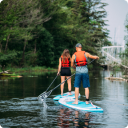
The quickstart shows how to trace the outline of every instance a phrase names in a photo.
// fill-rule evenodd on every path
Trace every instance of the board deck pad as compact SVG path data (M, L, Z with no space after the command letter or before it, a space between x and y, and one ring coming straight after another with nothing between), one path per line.
M52 99L55 100L59 100L61 98L66 98L64 97L69 98L75 98L75 92L73 91L70 93L73 95L69 95L68 96L69 92L64 93L63 96L59 95L56 96ZM80 97L80 94L79 95Z
M59 101L59 103L67 107L79 110L87 111L92 112L103 112L103 109L101 107L91 104L92 103L86 104L86 102L82 101L78 101L78 104L71 104L76 100L74 99L73 99L69 98L71 99L67 98L61 98Z

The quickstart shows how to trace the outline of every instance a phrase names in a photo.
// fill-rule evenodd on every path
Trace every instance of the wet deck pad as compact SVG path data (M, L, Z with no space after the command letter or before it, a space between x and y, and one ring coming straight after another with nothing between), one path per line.
M90 103L91 104L86 104L86 102L80 101L78 101L78 104L72 104L75 100L76 99L66 98L61 98L59 101L59 103L67 107L79 110L87 111L92 112L103 112L103 109L101 107L94 105Z
M63 96L59 95L55 96L53 99L54 100L58 100L62 98L75 98L75 92L73 91L70 93L73 95L69 95L69 92L64 93ZM80 94L79 95L80 97Z

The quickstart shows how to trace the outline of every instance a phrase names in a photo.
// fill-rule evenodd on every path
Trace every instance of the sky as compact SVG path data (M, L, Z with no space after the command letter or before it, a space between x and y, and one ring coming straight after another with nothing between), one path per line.
M108 39L113 42L115 41L119 44L117 45L124 45L124 37L127 33L125 32L125 28L124 24L126 19L126 15L128 14L128 0L105 0L103 1L109 4L106 8L105 8L108 14L106 20L108 20L108 22L105 22L110 26L106 27L109 31L110 29L110 34L109 36L113 39Z

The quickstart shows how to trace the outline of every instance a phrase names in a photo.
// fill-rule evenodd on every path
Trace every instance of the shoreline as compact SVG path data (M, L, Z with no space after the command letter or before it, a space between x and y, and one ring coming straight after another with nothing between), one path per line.
M21 76L25 73L50 73L48 72L55 73L56 72L57 74L58 68L53 68L47 67L49 68L43 67L27 67L21 68L9 67L4 70L6 74L7 71L9 72L7 74L11 74L13 75L9 77L19 77L17 76L23 77ZM71 67L71 71L73 72L76 70L72 68ZM1 70L0 70L1 73L3 71ZM8 76L10 75L6 75Z

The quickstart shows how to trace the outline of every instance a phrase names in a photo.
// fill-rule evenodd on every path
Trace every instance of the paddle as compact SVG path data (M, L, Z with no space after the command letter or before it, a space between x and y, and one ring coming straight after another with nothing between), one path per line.
M46 90L46 91L42 93L38 96L39 97L37 98L42 97L42 95L45 95L47 91L51 86L58 76L59 75L57 75L49 86Z
M92 105L92 106L97 109L99 108L94 105L93 104L91 101L89 101Z
M39 95L38 97L39 99L39 97L43 99L42 100L48 97L52 92L54 90L66 81L76 74L75 72L73 75L72 75L64 81L51 90L50 91L46 93L46 91ZM93 59L90 63L86 64L88 65L92 63L95 59ZM52 84L54 81L53 79L53 81Z
M69 77L64 81L51 90L48 92L44 94L45 93L42 93L41 98L44 99L48 97L52 92L54 90L66 81L76 74L75 72L74 74Z
M90 63L87 63L88 66L90 64L95 60L97 59L93 59Z

